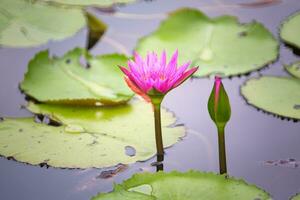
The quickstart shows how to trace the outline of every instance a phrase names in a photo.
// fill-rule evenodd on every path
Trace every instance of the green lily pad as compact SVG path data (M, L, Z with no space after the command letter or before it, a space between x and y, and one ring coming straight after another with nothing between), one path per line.
M37 0L41 2L60 4L62 5L73 6L95 6L103 8L111 7L117 4L122 4L131 3L137 0Z
M12 157L17 160L35 165L45 163L53 167L72 168L84 168L95 167L99 168L113 166L120 163L124 164L128 164L149 159L156 154L153 113L151 105L140 101L135 101L127 105L108 107L66 106L58 105L36 104L30 104L29 109L34 112L45 114L58 121L64 124L58 127L50 126L45 124L35 123L33 118L5 119L0 124L0 155L7 157ZM162 124L165 147L170 147L186 134L183 126L170 127L176 120L172 113L162 110ZM126 154L126 149L131 149L134 153Z
M300 80L300 61L299 61L297 62L296 62L290 65L286 65L284 66L287 72L289 73L296 78L299 78Z
M49 54L48 51L43 51L39 53L30 61L27 72L23 81L20 85L20 88L29 96L41 102L57 103L93 105L104 104L118 104L126 102L131 99L133 93L128 87L123 79L123 75L117 65L125 65L127 58L123 55L116 54L93 57L90 55L83 49L76 48L60 58L49 58ZM85 59L87 63L85 67L81 62L81 59Z
M300 32L300 12L298 12L293 15L287 18L285 22L283 24L280 31L280 35L283 41L290 45L291 45L297 48L300 48L300 36L299 38Z
M0 45L11 47L25 47L34 46L46 43L50 40L60 40L73 35L85 25L85 18L81 10L77 9L68 9L40 4L33 1L17 0L1 0L0 7Z
M121 194L127 194L132 191L132 195L139 194L143 194L158 200L204 200L211 199L215 200L234 199L244 199L255 200L253 199L268 200L272 198L264 191L253 185L249 185L244 181L226 177L222 175L216 175L212 173L206 173L194 171L191 171L184 173L174 171L170 173L160 172L153 174L150 173L136 174L131 178L116 186L113 192L105 194L100 194L91 200L116 200L127 199Z
M244 96L248 103L265 111L281 116L293 119L300 119L300 80L295 78L277 77L269 77L265 76L267 77L254 78L247 81L243 87L242 85L241 92L243 96Z
M237 75L246 74L254 70L258 70L275 60L278 54L278 43L267 29L260 23L256 22L252 22L248 24L240 24L237 18L230 16L223 16L213 19L209 18L198 10L185 8L172 12L169 16L154 33L141 39L136 47L136 51L144 55L151 50L160 52L165 49L169 52L173 52L177 48L180 54L178 62L182 63L190 60L194 66L199 66L199 70L193 75L201 77L217 74L224 77Z
M290 200L300 200L300 194L296 194L298 195L293 196Z

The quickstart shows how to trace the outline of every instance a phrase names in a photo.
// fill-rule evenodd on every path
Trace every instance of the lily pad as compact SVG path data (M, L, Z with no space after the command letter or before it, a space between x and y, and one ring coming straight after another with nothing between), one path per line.
M117 4L122 4L131 3L137 0L39 0L37 1L43 2L59 4L63 5L72 6L95 6L103 8L111 7Z
M160 171L160 172L153 174L150 173L136 174L131 178L116 186L113 192L105 194L100 194L91 200L117 200L126 199L124 194L132 193L132 195L139 194L148 195L149 199L151 198L158 200L203 200L212 199L216 200L233 199L253 199L268 200L272 198L264 191L253 185L249 185L244 181L231 178L227 178L223 175L216 175L212 173L206 173L194 171L191 171L184 173L174 171L170 173L165 173Z
M270 77L266 76L264 77L249 79L241 89L242 96L244 96L248 103L265 111L281 116L293 119L300 119L300 80L295 78L279 77Z
M296 194L298 195L293 196L290 200L300 200L300 194Z
M300 36L299 38L300 32L300 12L298 12L293 15L287 18L285 22L283 24L280 31L280 35L283 41L290 45L291 45L299 49L300 47Z
M25 47L34 46L46 43L50 40L60 40L73 35L85 25L85 17L81 10L77 9L65 9L65 8L49 6L37 3L33 1L17 0L1 0L0 9L0 45L11 47Z
M20 88L29 96L41 102L72 104L97 105L101 103L104 104L118 104L126 102L133 96L133 92L129 89L124 80L122 72L119 69L117 65L122 65L126 63L127 59L124 55L112 54L93 57L87 53L84 49L76 48L60 58L49 58L49 54L48 51L43 51L37 54L29 63L28 70L23 81L20 85ZM86 64L82 62L86 60Z
M291 74L293 76L300 79L300 61L296 62L290 65L286 65L284 66L287 72Z
M35 123L33 118L5 119L0 124L0 155L7 157L12 157L17 160L35 165L42 163L55 167L70 168L84 168L95 167L99 168L113 166L120 163L124 164L128 164L149 159L156 154L154 127L153 112L150 104L139 101L126 105L109 107L89 107L52 105L40 104L30 104L29 109L34 112L46 114L64 124L58 127L50 126L45 124ZM165 147L170 147L186 134L183 126L170 127L176 120L172 113L162 110L163 135L165 143ZM125 150L129 147L135 150L134 155L127 155Z
M224 77L237 75L246 74L254 70L258 70L275 60L278 54L278 43L270 32L260 23L254 21L248 24L240 24L237 18L232 16L223 16L212 19L208 17L198 10L185 8L172 12L169 16L154 33L141 39L135 50L144 55L149 51L153 50L159 52L165 49L169 52L173 52L177 48L180 54L179 59L180 63L190 60L193 66L199 66L200 69L193 75L201 77L217 74Z

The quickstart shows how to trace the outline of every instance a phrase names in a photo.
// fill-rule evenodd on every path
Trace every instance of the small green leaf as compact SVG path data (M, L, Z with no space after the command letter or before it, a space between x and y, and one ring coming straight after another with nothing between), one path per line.
M213 88L208 101L208 109L211 119L216 123L217 127L224 127L225 125L229 120L231 115L231 111L230 102L227 94L225 90L222 81L219 79L217 77Z
M64 124L58 127L51 126L44 124L35 123L32 118L6 119L0 123L0 156L12 157L18 161L29 163L35 165L42 163L46 163L51 166L55 167L72 168L86 168L95 167L100 168L113 166L120 163L124 164L128 164L149 159L156 154L153 113L151 105L140 101L135 101L127 105L107 107L67 106L58 105L36 104L29 103L29 109L36 113L48 115L51 118ZM183 126L169 127L177 121L173 114L162 109L162 123L164 143L166 148L172 145L185 135L185 131ZM134 155L127 155L125 150L129 147L135 150Z
M298 194L290 198L290 200L300 200L300 194Z
M90 55L83 49L76 48L60 58L49 58L49 54L47 50L39 53L30 61L27 72L23 81L20 85L21 89L29 96L32 97L41 102L70 104L97 105L101 103L104 104L120 104L126 102L131 99L133 93L127 86L123 78L123 73L119 70L118 65L125 65L127 58L123 55L113 54L94 57ZM85 65L81 63L83 59L86 61Z
M106 31L107 27L107 25L95 16L88 12L85 12L88 28L88 34L87 45L87 49L91 49L101 38Z
M160 26L156 31L140 40L135 50L144 55L150 51L160 52L165 49L169 52L174 52L177 48L179 51L179 64L189 60L192 61L192 66L199 66L199 70L194 75L201 77L212 75L220 75L224 77L248 73L252 71L260 69L266 65L276 60L278 53L278 43L271 33L260 23L256 22L252 22L248 24L239 24L237 17L227 16L222 16L212 19L208 17L198 10L186 8L172 12L169 16Z
M108 198L111 200L119 200L123 199L122 193L126 194L129 192L143 194L158 200L206 200L211 199L215 200L236 199L247 199L252 200L256 199L265 200L271 200L269 194L253 185L249 185L245 182L241 180L237 180L233 178L227 178L224 176L194 171L182 173L174 171L170 173L166 173L161 171L154 174L146 173L133 175L133 177L116 186L113 192L109 193L111 198ZM104 194L100 194L91 200L103 200L107 199Z
M249 80L242 86L241 91L242 95L244 96L248 103L254 106L271 113L281 116L294 119L300 119L300 80L295 78L264 76L266 77L254 78Z
M73 35L82 28L85 24L84 16L81 10L77 9L67 9L60 7L49 6L32 1L18 0L1 0L0 7L0 44L9 47L25 47L34 46L46 43L50 40L60 40Z
M294 63L293 64L287 65L284 66L284 67L288 73L289 73L296 78L299 78L300 80L300 61Z
M284 42L285 42L297 48L300 48L300 36L299 38L300 32L300 12L298 12L294 14L286 19L283 23L280 31L280 35Z

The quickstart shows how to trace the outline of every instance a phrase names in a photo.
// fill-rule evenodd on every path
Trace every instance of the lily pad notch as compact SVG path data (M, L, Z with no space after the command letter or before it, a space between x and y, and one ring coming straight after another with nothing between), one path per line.
M197 77L204 77L212 75L218 75L224 77L229 77L249 74L250 72L261 69L277 59L279 50L279 44L272 34L260 23L255 21L247 24L241 24L236 17L230 16L222 16L212 19L208 17L203 13L197 9L185 8L170 13L168 18L152 33L144 38L140 39L136 47L136 51L144 55L149 51L160 52L164 50L168 52L172 52L177 48L181 53L179 63L188 60L192 61L192 66L199 66L200 70L194 74Z

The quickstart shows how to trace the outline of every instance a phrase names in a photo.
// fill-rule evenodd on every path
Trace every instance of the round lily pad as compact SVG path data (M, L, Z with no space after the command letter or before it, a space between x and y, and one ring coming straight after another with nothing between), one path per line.
M39 53L30 61L27 72L24 79L20 85L20 88L29 96L41 102L65 104L82 104L86 105L115 104L120 104L126 102L131 99L133 93L128 87L123 79L123 75L118 66L126 64L127 58L123 55L114 54L98 56L94 57L88 54L84 49L76 48L60 58L49 58L49 54L48 51L43 51Z
M295 78L279 77L267 77L254 78L247 81L243 87L242 85L241 92L243 96L244 96L248 103L265 111L272 113L276 115L298 120L300 119L300 80Z
M296 194L298 195L293 196L290 200L300 200L300 194Z
M242 180L237 180L233 178L227 178L223 175L218 175L211 173L206 173L195 171L191 171L183 173L174 171L170 173L160 172L153 174L150 173L136 174L131 178L118 185L116 185L113 192L104 194L104 193L92 198L92 200L125 200L129 199L126 195L130 194L136 198L133 199L138 199L138 195L144 194L149 197L140 199L171 200L204 200L211 199L216 200L247 199L252 200L256 199L265 200L270 200L271 198L269 194L255 186L248 184Z
M77 9L66 9L61 7L47 6L33 1L17 0L1 0L0 7L0 45L11 47L25 47L34 46L46 43L50 40L60 40L73 35L85 25L85 17L81 10Z
M164 21L156 31L140 40L135 50L144 55L149 51L159 51L166 50L172 53L175 49L179 49L179 62L182 63L188 61L192 61L192 66L199 66L199 70L193 75L201 77L218 74L224 77L237 75L246 74L254 70L258 70L275 60L278 54L278 43L273 36L262 24L255 21L247 24L240 24L237 18L232 16L223 16L212 19L208 17L198 10L185 8L170 13L169 17Z
M300 32L300 12L298 12L293 15L287 18L283 23L280 31L280 35L283 41L290 45L291 45L299 49L300 47L300 36L299 38Z
M0 124L0 155L7 157L12 157L18 161L29 163L35 165L43 163L53 167L72 168L85 168L94 167L99 168L113 166L120 163L124 164L128 164L149 159L156 154L153 112L150 104L139 101L134 101L127 105L108 107L66 106L58 105L36 104L30 104L29 109L35 113L44 114L62 123L64 125L57 127L34 122L34 118L4 119ZM163 109L162 112L162 123L164 146L168 147L172 145L185 135L185 130L183 126L170 127L175 123L176 119L173 114ZM130 154L126 153L129 148L133 151Z
M72 6L95 6L103 8L110 7L111 7L117 4L122 4L131 3L137 0L39 0L37 1L51 3L55 3L63 5Z
M300 61L294 63L293 64L287 65L284 66L287 72L289 73L296 78L299 78L300 80Z

